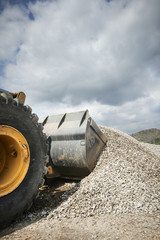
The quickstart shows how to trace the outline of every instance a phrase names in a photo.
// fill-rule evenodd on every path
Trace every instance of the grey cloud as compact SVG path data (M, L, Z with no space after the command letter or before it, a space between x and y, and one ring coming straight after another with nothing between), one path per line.
M66 104L74 109L80 106L85 102L92 103L95 101L99 103L98 107L105 106L110 106L112 110L108 110L110 117L110 122L115 122L115 126L123 122L130 121L130 128L135 128L136 123L144 116L138 111L138 117L135 103L141 99L147 99L142 103L141 110L147 102L148 97L155 95L154 107L157 109L155 102L159 100L157 92L160 87L160 17L159 13L160 5L160 0L147 1L129 0L114 1L108 2L102 0L98 1L78 1L72 0L66 1L62 0L60 1L45 1L34 4L30 3L28 7L35 17L34 21L30 21L18 8L8 8L0 16L6 27L0 43L2 51L1 58L10 59L14 58L14 64L10 63L6 64L4 72L5 76L0 79L3 88L13 91L17 91L21 90L25 91L31 104L39 106L39 102L46 104L46 108L51 109L49 102L57 104L62 104L61 107ZM145 116L150 120L149 116L153 110L151 106L149 111ZM7 19L10 12L12 16L12 23ZM8 44L5 44L5 38L9 36ZM118 117L122 112L121 121L118 121ZM157 110L155 111L155 119L157 119ZM134 109L129 115L130 108ZM123 106L129 103L130 107ZM137 117L130 118L130 115ZM4 31L1 26L0 31ZM8 32L12 28L11 34ZM20 49L16 52L16 48ZM105 110L101 111L105 114Z

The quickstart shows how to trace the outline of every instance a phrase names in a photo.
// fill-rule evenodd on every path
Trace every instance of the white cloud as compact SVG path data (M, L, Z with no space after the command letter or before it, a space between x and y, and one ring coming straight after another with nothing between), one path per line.
M26 16L22 13L18 7L9 7L1 13L0 18L0 37L1 35L0 42L0 60L3 61L7 60L11 61L14 60L16 53L17 55L17 50L20 44L24 39L23 37L25 32L25 28L27 27L27 20Z

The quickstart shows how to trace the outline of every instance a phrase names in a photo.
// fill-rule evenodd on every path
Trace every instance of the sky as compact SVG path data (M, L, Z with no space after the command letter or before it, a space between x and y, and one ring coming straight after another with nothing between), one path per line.
M97 124L115 128L130 134L146 129L153 128L160 128L160 13L160 0L112 0L108 1L104 0L6 0L0 0L0 88L13 92L24 91L26 94L26 104L31 106L33 111L40 117L51 115L84 110L88 109L91 116Z

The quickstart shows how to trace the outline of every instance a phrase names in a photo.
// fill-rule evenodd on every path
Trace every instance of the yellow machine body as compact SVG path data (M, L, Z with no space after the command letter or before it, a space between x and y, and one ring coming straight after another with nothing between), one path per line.
M11 92L1 89L0 88L0 93L6 93L12 95L13 98L19 98L17 99L21 100L21 101L24 105L26 97L25 93L21 91L22 92L19 92L15 93Z

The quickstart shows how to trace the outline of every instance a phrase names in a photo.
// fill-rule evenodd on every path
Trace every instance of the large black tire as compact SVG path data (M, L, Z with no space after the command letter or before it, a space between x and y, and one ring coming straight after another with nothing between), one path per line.
M33 201L38 194L39 188L43 183L44 175L46 170L47 152L46 142L46 138L42 131L42 125L38 123L38 119L37 115L33 114L31 108L23 105L19 99L15 99L10 95L3 92L0 96L0 125L7 125L13 127L23 134L29 146L30 150L30 162L29 167L27 173L25 177L19 186L13 191L7 195L0 197L0 228L6 226L18 217L22 215L24 211L28 210L31 206Z

